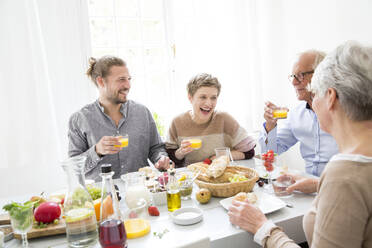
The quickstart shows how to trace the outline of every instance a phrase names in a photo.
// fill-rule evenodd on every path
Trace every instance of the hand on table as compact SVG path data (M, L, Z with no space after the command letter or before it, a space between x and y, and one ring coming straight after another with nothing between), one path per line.
M118 140L118 138L113 136L103 136L100 140L95 146L96 153L100 156L106 155L109 154L115 154L119 152L124 147L118 147L122 145L121 144Z
M247 200L243 202L233 200L228 212L229 218L231 223L236 225L245 230L254 234L255 234L260 227L267 221L267 219L261 210L260 210L255 206L249 203Z
M287 174L285 174L277 178L277 180L280 180L281 177L290 176L293 178L294 182L292 185L288 186L287 191L288 193L292 193L294 190L298 190L299 191L307 194L314 193L317 191L317 187L319 182L319 179L315 178L309 178L299 175Z
M162 156L161 156L159 160L154 164L156 165L154 165L156 169L161 170L165 170L169 169L170 165L170 161L172 161L168 158L170 157Z
M175 155L177 159L181 160L189 153L193 151L193 147L192 149L191 144L188 140L184 140L181 142L181 146L176 150Z

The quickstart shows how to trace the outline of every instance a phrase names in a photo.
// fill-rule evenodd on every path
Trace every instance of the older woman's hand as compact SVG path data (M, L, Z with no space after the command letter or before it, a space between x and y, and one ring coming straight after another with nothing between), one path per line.
M251 204L246 201L245 202L237 201L233 200L232 204L229 208L228 214L230 218L230 222L251 233L255 234L260 227L267 221L267 219L261 210L260 210L255 206Z
M293 181L293 184L289 186L288 185L287 191L288 193L292 193L294 190L298 190L299 191L307 194L314 193L317 191L317 187L319 182L319 179L315 178L309 178L299 175L289 174L285 174L277 178L277 180L280 180L280 178L288 176L292 177Z
M193 147L192 149L190 141L186 140L183 140L181 143L180 148L177 149L175 153L176 158L180 160L181 160L189 153L193 151Z

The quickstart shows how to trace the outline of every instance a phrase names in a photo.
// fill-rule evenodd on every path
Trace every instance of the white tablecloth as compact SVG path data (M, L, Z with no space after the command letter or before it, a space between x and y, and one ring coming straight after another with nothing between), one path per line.
M162 248L175 246L205 237L210 237L212 248L232 247L236 248L259 247L253 240L253 235L230 224L226 210L219 204L220 198L212 198L208 204L202 205L196 201L193 194L192 200L182 201L182 207L187 206L194 206L203 209L203 220L196 224L188 226L180 226L173 223L170 218L166 206L159 206L160 213L160 217L149 217L151 225L151 232L147 235L141 238L128 240L128 248L158 247ZM315 195L309 195L298 193L291 197L283 199L284 201L292 204L293 208L285 207L266 216L273 221L273 222L282 227L288 235L298 243L306 241L302 226L302 220L303 216L309 208ZM30 240L30 244L34 247L67 247L67 243L65 235L54 236ZM237 161L236 164L243 165L251 167L255 167L255 160L251 160ZM21 241L13 240L6 242L6 247L21 247ZM153 235L153 232L162 232L165 228L169 230L161 239ZM8 199L0 199L0 206L2 206L10 200ZM123 190L123 184L120 179L115 181ZM262 190L256 186L255 190ZM19 196L16 200L23 200ZM95 247L100 247L98 243Z

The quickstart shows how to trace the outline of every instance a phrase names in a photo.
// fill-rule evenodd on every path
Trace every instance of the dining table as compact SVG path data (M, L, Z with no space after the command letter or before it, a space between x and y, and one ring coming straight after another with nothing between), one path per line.
M210 239L210 248L216 248L231 247L238 248L261 247L253 241L253 234L231 224L226 210L219 202L225 198L212 197L210 201L206 204L200 204L196 199L193 192L191 199L187 200L182 200L181 207L195 207L202 210L203 217L201 221L197 223L189 225L178 225L173 222L166 205L158 206L160 212L160 216L149 216L145 217L150 221L151 230L148 234L142 237L133 239L128 239L128 248L158 247L161 248L174 247L178 247L191 242L205 238ZM310 208L313 200L316 194L306 194L299 192L295 192L289 197L280 199L285 202L285 206L277 210L266 215L266 217L282 228L288 236L297 243L301 243L306 241L302 225L302 220L304 215ZM30 247L68 247L66 234L30 239L29 240ZM262 167L262 162L256 158L247 160L233 161L234 164L258 169ZM5 242L5 248L21 247L21 240L13 239ZM125 195L124 188L124 183L120 178L113 181L118 185L122 195ZM20 196L13 199L0 199L0 205L1 207L12 200L26 200L30 198L24 199ZM264 190L256 184L253 191L258 193ZM98 240L96 244L91 247L100 247ZM156 235L153 233L164 233L164 235ZM194 183L194 192L198 189ZM306 175L303 171L302 174Z

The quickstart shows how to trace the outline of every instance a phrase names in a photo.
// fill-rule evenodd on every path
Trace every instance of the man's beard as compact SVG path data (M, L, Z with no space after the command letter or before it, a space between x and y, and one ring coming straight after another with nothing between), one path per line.
M126 99L122 99L117 96L110 96L108 100L114 104L122 104L126 102L127 101L127 97L124 98Z

